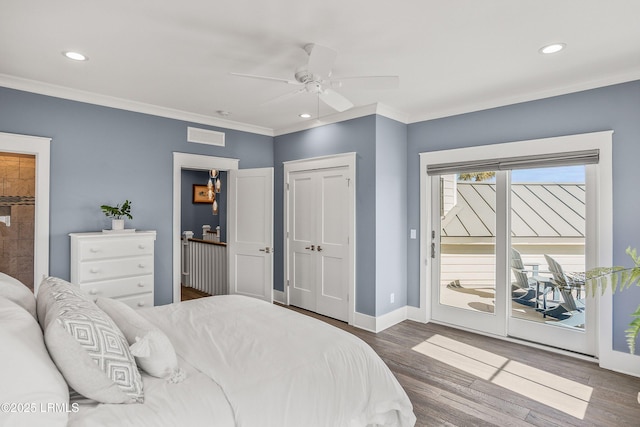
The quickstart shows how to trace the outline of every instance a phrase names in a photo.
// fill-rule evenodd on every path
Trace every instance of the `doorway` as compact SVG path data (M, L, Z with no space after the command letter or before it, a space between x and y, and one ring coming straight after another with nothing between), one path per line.
M597 256L605 256L607 222L609 217L603 207L598 179L606 179L606 168L598 169L600 147L606 147L611 133L600 133L496 145L487 147L451 150L422 154L423 192L422 223L427 226L423 253L428 259L424 277L431 296L431 319L441 322L499 336L507 336L592 356L598 354L598 298L585 295L584 280L570 283L559 279L554 271L561 265L578 277L589 269L607 262Z
M0 211L2 234L2 262L6 264L0 270L19 279L33 291L37 292L40 281L49 274L49 182L50 160L50 139L16 134L0 133L0 150L6 160L5 167L10 176L3 180L2 201ZM25 168L19 167L21 162Z
M229 292L263 299L271 303L273 286L273 168L249 169L238 170L238 159L233 159L191 154L174 152L173 165L173 302L179 302L181 298L181 203L182 199L181 174L183 169L200 170L208 170L215 169L228 172L227 193L227 213L228 217L227 242L229 281Z

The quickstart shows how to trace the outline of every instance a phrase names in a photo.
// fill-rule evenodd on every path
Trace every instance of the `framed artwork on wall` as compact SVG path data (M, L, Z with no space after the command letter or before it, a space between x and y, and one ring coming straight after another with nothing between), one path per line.
M211 204L215 198L215 192L213 196L213 200L209 199L207 195L208 191L207 185L203 185L193 184L193 204Z

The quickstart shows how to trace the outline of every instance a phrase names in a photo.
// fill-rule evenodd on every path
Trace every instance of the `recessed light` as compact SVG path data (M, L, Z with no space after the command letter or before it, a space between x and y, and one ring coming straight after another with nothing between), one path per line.
M539 50L540 53L545 54L549 54L556 53L562 50L566 47L566 44L562 43L552 43L554 44L547 45L543 47Z
M311 118L311 114L307 113L298 114L300 115L298 116L305 119L310 118Z
M80 53L71 51L66 51L62 53L64 54L63 55L69 59L71 59L77 61L84 61L88 60L88 57Z

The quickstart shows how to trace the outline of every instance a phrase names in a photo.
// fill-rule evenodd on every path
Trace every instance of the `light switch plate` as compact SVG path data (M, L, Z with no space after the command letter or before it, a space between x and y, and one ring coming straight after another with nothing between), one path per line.
M412 239L416 239L417 233L416 229L411 229L410 232L410 238Z

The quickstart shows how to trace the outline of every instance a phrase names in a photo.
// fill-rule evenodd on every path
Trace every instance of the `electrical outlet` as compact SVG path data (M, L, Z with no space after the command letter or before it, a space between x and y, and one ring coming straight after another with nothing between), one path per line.
M392 293L390 295L390 303L394 303L395 299L395 295L396 294Z

